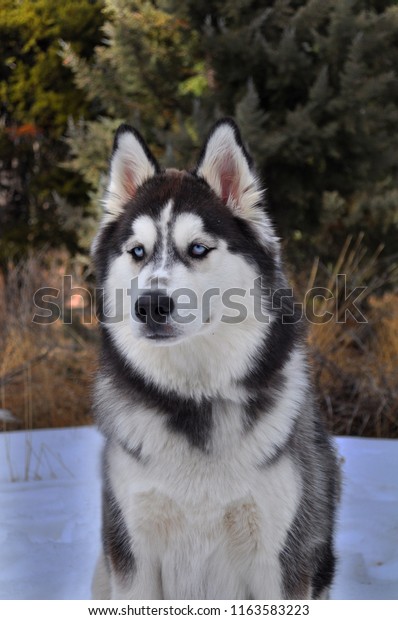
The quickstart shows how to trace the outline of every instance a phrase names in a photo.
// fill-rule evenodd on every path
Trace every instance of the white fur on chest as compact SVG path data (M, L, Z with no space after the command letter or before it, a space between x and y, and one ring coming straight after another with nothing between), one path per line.
M130 534L137 565L137 576L132 585L133 590L117 594L133 598L150 598L155 581L160 589L153 593L153 598L183 599L248 598L282 598L282 589L279 556L297 509L301 492L301 481L289 457L282 457L273 466L261 470L253 463L250 468L237 454L217 459L196 450L181 462L173 459L168 468L165 463L143 465L134 461L121 447L116 446L110 457L109 468L110 480Z

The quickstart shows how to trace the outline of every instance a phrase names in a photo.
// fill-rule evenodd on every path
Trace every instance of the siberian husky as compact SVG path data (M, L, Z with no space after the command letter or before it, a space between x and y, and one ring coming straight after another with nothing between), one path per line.
M103 457L103 549L94 575L93 596L98 599L312 599L327 597L334 572L333 534L339 479L334 449L315 405L308 373L300 319L283 274L279 243L263 203L263 192L234 120L222 119L211 130L194 171L162 170L140 135L126 124L116 132L103 220L93 246L99 288L103 291L101 362L95 388L94 407L98 425L106 439Z

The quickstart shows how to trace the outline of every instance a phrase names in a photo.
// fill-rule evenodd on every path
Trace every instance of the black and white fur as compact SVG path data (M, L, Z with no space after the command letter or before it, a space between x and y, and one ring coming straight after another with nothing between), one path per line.
M95 416L106 441L103 459L103 549L94 577L93 596L99 599L303 599L326 597L334 574L333 531L339 479L334 451L313 400L301 330L292 299L286 296L279 243L263 205L263 193L235 123L227 118L214 125L193 172L162 170L139 134L126 124L116 133L103 221L93 245L99 287L103 287L102 354L95 390ZM143 320L148 308L140 306L142 295L128 292L133 278L138 278L139 291L156 290L171 299L175 290L188 287L198 293L198 308L186 310L195 318L185 324L173 322L173 307L168 307L160 324ZM212 298L211 309L203 316L202 294L213 287L221 290L244 289L247 317L239 323L221 320L237 313L223 306L220 295ZM254 308L256 296L269 320L257 321ZM262 291L248 294L257 276L262 276ZM192 256L194 244L206 247L205 256Z

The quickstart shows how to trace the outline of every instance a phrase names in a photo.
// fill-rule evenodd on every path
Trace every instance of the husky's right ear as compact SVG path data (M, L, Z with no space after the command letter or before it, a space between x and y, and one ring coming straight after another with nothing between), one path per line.
M110 167L110 179L104 201L105 211L108 216L118 216L127 202L134 196L139 186L160 171L159 165L140 134L127 124L122 124L118 129L115 135Z

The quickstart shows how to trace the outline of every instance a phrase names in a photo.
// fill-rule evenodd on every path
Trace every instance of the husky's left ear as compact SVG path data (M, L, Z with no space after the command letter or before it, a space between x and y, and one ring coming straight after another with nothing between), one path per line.
M262 199L263 190L252 168L252 161L242 142L238 127L232 119L227 118L218 121L211 131L200 156L198 165L195 171L196 175L205 179L212 189L235 214L244 218L258 220L258 206Z
M128 201L133 198L139 186L143 184L147 179L153 176L160 171L159 165L141 136L136 130L126 124L122 124L116 132L114 142L110 168L110 178L104 202L106 212L112 216L117 216L122 212L123 208Z

